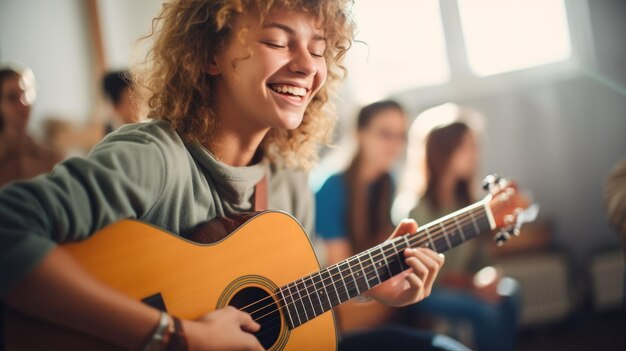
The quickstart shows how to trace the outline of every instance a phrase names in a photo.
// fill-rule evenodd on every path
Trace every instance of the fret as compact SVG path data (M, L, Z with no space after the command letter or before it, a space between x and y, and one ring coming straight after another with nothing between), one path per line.
M375 273L378 281L375 285L380 284L382 281L380 275L378 271L379 263L379 261L375 260L372 255L371 253L371 249L367 251L367 252L370 258L371 264L370 266L373 267Z
M325 286L326 292L331 308L340 304L342 300L339 298L337 286L335 282L335 279L331 273L328 268L323 270L322 269L321 273L322 282ZM331 281L332 285L327 283Z
M296 311L296 315L298 320L298 324L297 325L295 324L295 320L293 320L294 328L298 325L301 325L303 322L301 318L302 314L306 315L306 309L301 298L297 300L294 297L297 291L297 287L292 283L291 282L288 286L290 296L291 296L293 306ZM297 309L299 305L301 307L301 311ZM309 319L307 317L305 321Z
M369 284L368 280L364 267L361 263L360 258L361 254L355 256L358 265L357 270L357 277L362 279L365 284L365 289L361 284L361 287L360 285L361 291L366 291L370 289L371 288ZM359 283L359 281L356 282Z
M408 235L404 235L402 236L405 242L407 248L411 248L411 244L408 238Z
M359 294L360 294L366 291L370 288L362 265L360 263L359 256L354 256L350 259L347 259L354 273L355 279L356 284L359 290Z
M491 224L489 218L487 214L487 210L483 207L485 206L481 206L476 209L478 213L478 218L476 221L479 228L479 232L486 232L491 230L492 229Z
M350 275L352 276L355 284L354 285L356 289L357 294L355 295L359 295L360 293L360 289L359 289L357 277L355 276L352 270L352 268L349 262L348 263L348 267L350 271Z
M472 222L473 223L476 235L478 235L480 232L480 230L478 226L474 217L473 210L469 210L471 211L468 211L471 218Z
M351 299L351 298L360 294L360 291L357 285L355 277L353 273L350 265L347 261L343 261L340 266L340 271L342 275L343 279L347 279L347 284L346 284L348 295L344 301ZM347 270L346 267L341 267L341 265L347 266Z
M313 305L309 295L306 290L306 285L305 285L303 280L301 279L295 282L295 284L296 290L304 310L305 318L306 316L306 321L310 320L316 316L309 317L308 309L306 305L306 301L303 297L305 294L308 298L310 308L311 307L313 314L314 312L312 305Z
M280 295L281 305L283 309L287 311L287 323L290 329L296 328L295 327L295 321L292 316L292 314L290 310L292 306L293 302L290 302L287 299L282 288L278 288L278 292ZM293 301L293 297L292 300Z
M382 248L384 246L380 245L378 247L379 252L382 257L383 258L386 269L389 275L388 278L392 277L393 275L392 271L386 256L385 253Z
M453 218L446 219L445 222L445 226L448 230L448 238L450 243L453 248L458 246L464 242L464 241L461 236L459 231L454 227L453 222Z
M386 259L382 253L381 249L381 245L378 245L369 250L370 256L372 258L373 264L375 268L378 279L378 283L381 283L390 278L391 276L389 267L388 267Z
M328 295L328 293L324 282L322 281L320 273L312 274L312 280L319 299L320 299L320 305L322 309L322 313L331 309L332 308L332 304Z
M392 276L397 274L403 271L403 266L398 259L398 253L395 244L396 239L393 239L384 244L385 246L382 251L389 263L388 268L389 266Z
M400 248L397 247L399 246L395 244L399 242L400 241L395 239L391 241L393 244L396 255L398 259L398 263L400 267L400 272L403 271L408 268L408 267L404 259L404 257L403 252L406 247L401 247L402 243L399 244Z
M338 266L339 265L334 265L330 268L331 276L334 277L337 275L339 276L342 282L346 295L345 299L341 298L339 294L339 289L336 290L337 297L340 303L341 303L350 299L350 294L348 290L347 284ZM337 272L333 272L334 269Z
M442 234L447 244L448 248L448 249L452 249L452 245L449 240L448 235L445 228L443 224L443 222L439 222L440 228L441 226Z
M437 250L437 248L434 243L431 236L430 232L428 228L428 226L427 225L424 229L426 233L428 239L430 243L430 249L435 250ZM428 244L427 245L428 247Z
M365 265L364 263L364 268L366 271L366 279L368 280L370 287L376 286L382 282L377 268L377 262L373 258L371 254L371 249L369 249L362 254L370 257L364 259Z
M455 222L457 228L461 236L463 241L465 241L467 240L465 236L464 232L459 224L458 220L458 216L454 216L453 218Z
M322 303L311 276L303 279L303 281L306 287L306 291L310 301L314 316L313 318L323 313L322 307ZM318 299L315 301L315 297Z

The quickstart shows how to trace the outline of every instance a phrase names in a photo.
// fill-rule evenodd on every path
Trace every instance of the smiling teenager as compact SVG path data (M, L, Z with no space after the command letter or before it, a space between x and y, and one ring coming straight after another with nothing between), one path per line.
M72 158L57 166L51 173L28 182L16 182L0 190L0 294L11 308L130 349L209 350L263 349L252 333L260 327L248 314L231 307L218 309L196 320L185 320L175 327L171 316L132 299L92 278L57 244L87 239L96 231L120 219L134 218L188 238L199 224L216 217L226 217L254 209L255 186L267 178L268 207L292 213L310 233L313 221L313 200L307 187L306 170L315 163L317 148L331 133L334 118L328 102L332 87L341 77L341 59L350 45L353 33L348 1L226 1L181 0L166 2L155 22L154 45L141 69L135 70L134 80L145 92L153 122L124 126L95 147L87 158ZM395 307L412 303L427 297L444 258L427 249L405 250L408 269L364 294ZM402 223L392 235L416 232L415 221ZM181 337L171 337L178 345L157 340L173 330Z

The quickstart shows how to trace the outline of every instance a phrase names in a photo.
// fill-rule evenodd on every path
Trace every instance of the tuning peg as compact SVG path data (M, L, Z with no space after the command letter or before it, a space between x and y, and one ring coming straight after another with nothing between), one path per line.
M501 179L500 175L497 174L494 174L486 176L482 183L482 188L486 191L492 192L491 191L494 187L496 185L500 183Z
M506 231L509 235L509 239L511 235L516 237L520 235L520 227L516 225L515 225L508 228L507 227Z
M501 230L494 236L494 240L498 246L500 246L506 241L510 238L510 233L505 230Z

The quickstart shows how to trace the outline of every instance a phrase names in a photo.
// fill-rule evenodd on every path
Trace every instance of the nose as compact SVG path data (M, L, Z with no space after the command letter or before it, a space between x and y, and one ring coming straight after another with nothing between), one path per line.
M311 54L306 47L300 47L296 50L295 50L291 61L289 65L289 71L303 75L307 77L312 75L317 72L317 66L315 61Z

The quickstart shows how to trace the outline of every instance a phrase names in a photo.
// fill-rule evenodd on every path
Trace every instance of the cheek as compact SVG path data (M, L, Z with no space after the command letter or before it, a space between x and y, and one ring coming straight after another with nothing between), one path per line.
M315 79L316 81L316 85L318 86L318 90L324 85L328 76L327 67L325 60L321 60L321 61L318 65L317 71Z
M460 153L455 161L456 161L458 171L462 172L463 173L469 173L473 171L474 163L475 163L475 159L471 153Z
M393 144L394 145L389 147L389 151L386 155L386 159L387 158L389 162L394 162L399 159L400 156L403 150L403 148L401 144L397 143L393 143Z

